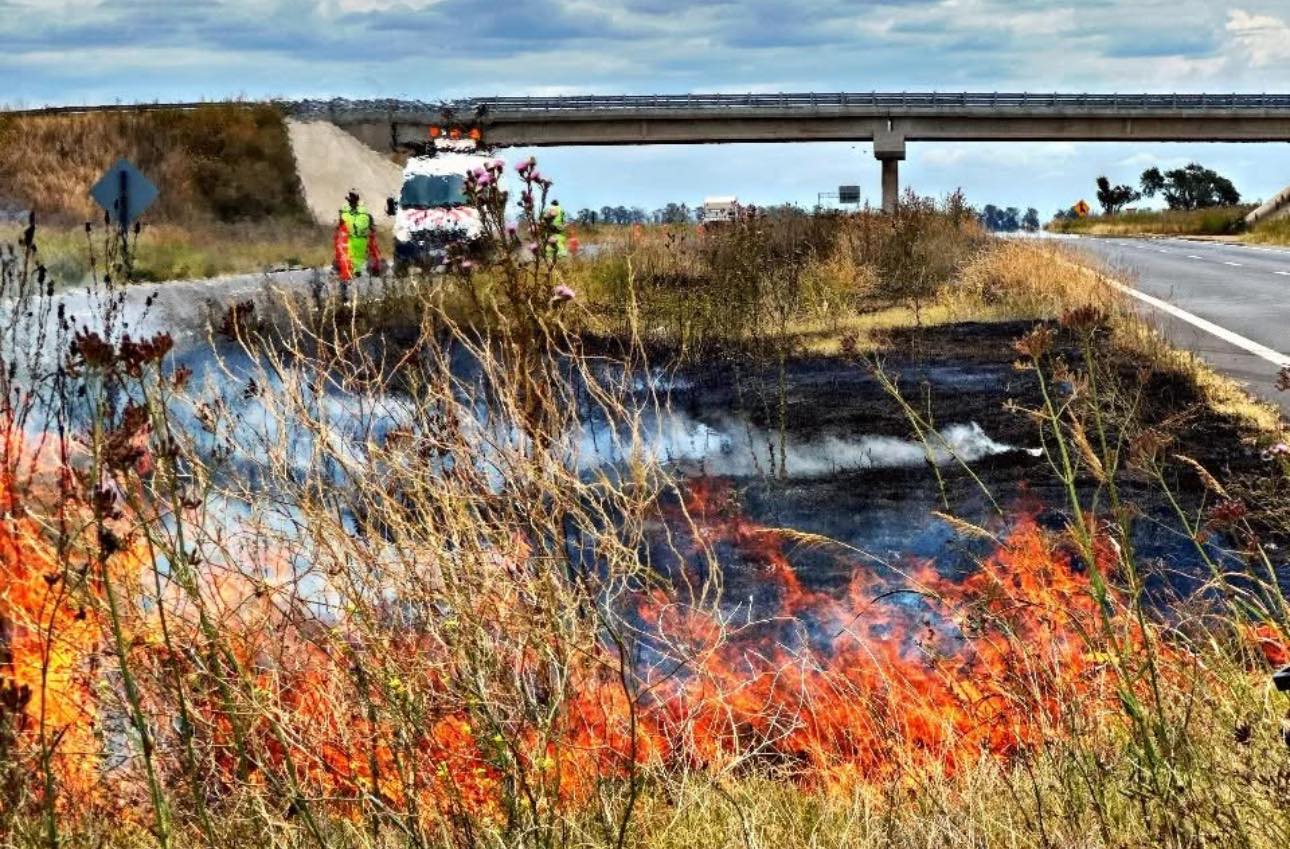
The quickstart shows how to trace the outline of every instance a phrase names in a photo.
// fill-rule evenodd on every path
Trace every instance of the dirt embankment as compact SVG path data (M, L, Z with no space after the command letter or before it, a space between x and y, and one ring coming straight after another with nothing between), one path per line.
M384 216L386 197L397 196L402 180L402 167L333 124L323 121L303 121L288 119L286 124L307 207L320 224L333 224L346 195L351 188L357 189L369 209L380 221Z

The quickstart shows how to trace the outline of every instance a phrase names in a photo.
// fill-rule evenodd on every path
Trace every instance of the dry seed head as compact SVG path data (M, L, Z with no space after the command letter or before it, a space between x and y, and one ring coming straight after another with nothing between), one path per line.
M1175 458L1193 469L1207 489L1226 499L1231 501L1231 497L1221 483L1198 462L1192 458L1179 454L1174 454Z

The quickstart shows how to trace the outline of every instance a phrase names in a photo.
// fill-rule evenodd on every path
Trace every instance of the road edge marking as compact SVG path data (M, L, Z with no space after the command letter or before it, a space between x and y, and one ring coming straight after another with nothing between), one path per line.
M1290 357L1193 314L1163 300L1147 294L1109 278L1104 278L1107 283L1117 290L1157 308L1222 340L1281 368L1290 367Z

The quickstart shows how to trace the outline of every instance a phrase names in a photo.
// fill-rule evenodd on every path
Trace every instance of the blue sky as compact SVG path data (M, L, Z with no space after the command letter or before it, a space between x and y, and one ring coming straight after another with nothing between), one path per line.
M498 0L489 4L475 0L0 0L0 78L8 82L0 98L15 106L238 97L449 97L490 94L923 90L1282 92L1290 89L1290 0L1162 0L1055 2L1048 0L712 0ZM537 150L566 207L623 203L653 207L670 200L694 202L709 194L736 194L749 201L814 203L818 192L857 182L870 200L878 193L879 167L864 144L814 144ZM1092 193L1092 181L1100 172L1129 183L1149 164L1174 165L1197 159L1230 175L1251 200L1290 186L1290 147L1285 145L963 144L912 144L901 180L923 194L942 195L962 186L974 203L1039 207L1044 214Z

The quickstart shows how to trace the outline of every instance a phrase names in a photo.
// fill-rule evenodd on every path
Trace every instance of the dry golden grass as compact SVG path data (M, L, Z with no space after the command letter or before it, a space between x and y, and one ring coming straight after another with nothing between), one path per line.
M989 314L1013 318L1039 318L1060 316L1063 311L1084 306L1109 307L1121 297L1102 280L1079 264L1074 254L1062 246L1051 242L1011 240L998 240L976 255L962 270L958 284L947 289L944 296L953 309L966 318L977 318L983 309Z
M1290 216L1282 216L1273 219L1262 221L1243 237L1244 241L1267 244L1290 245Z

